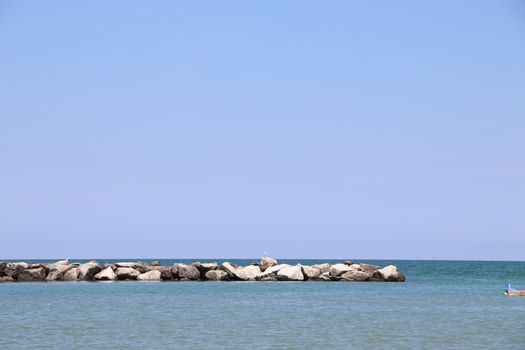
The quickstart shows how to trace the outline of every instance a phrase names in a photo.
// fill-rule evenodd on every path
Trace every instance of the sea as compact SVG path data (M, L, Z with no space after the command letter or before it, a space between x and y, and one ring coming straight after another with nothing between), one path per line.
M407 277L406 283L353 282L70 282L0 283L0 350L32 349L463 349L525 349L525 297L507 297L502 294L507 281L516 289L525 289L525 262L474 261L355 260L380 265L395 264ZM289 264L337 263L341 260L279 260ZM203 261L222 261L215 259L154 259L164 263ZM228 259L240 265L254 262L259 259ZM117 261L133 261L142 259L120 259ZM102 262L117 262L110 260L98 259Z

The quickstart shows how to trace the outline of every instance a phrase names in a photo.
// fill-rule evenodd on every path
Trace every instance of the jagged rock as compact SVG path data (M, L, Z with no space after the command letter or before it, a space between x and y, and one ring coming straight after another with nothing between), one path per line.
M219 281L220 280L227 280L229 279L228 274L226 271L220 270L210 270L205 273L205 278L209 280Z
M6 276L2 276L1 278L0 276L0 282L14 282L14 279L11 277Z
M136 270L140 272L141 273L148 271L148 269L149 265L148 265L143 262L120 262L113 264L115 265L115 269L120 267L125 268L131 268Z
M197 280L200 278L200 274L199 270L195 267L191 265L182 264L178 264L178 276L180 279Z
M53 263L47 264L47 266L46 266L49 271L52 271L64 266L69 266L70 264L68 259L64 259L66 260L60 260Z
M266 256L263 256L260 261L259 264L259 266L262 272L263 272L268 268L274 266L275 266L278 264L277 260L274 259Z
M380 267L380 266L368 264L362 263L360 264L359 264L364 272L366 272L371 273L371 274L381 268Z
M47 281L54 281L62 279L62 278L66 272L72 268L73 268L73 265L69 265L69 264L64 265L60 264L61 265L55 265L53 269L50 269L50 270L46 278Z
M356 263L349 265L352 270L361 271L363 271L362 267L358 264L354 264Z
M304 280L304 275L303 275L301 266L296 265L298 266L293 266L285 267L281 269L277 272L277 279L283 281L300 281Z
M278 280L276 275L266 275L258 279L259 281L268 282L273 282L278 281Z
M28 264L24 262L17 262L13 263L7 263L7 264L4 270L4 275L8 277L10 277L16 280L18 279L19 274L29 267L29 264Z
M317 279L317 280L322 281L331 281L330 274L329 272L324 272L326 273L322 273Z
M346 272L342 274L340 280L343 281L366 281L370 279L371 278L371 274L366 272L355 269Z
M117 279L117 277L111 266L108 266L94 276L95 281L96 280L100 280L113 281Z
M321 274L323 274L327 272L329 272L329 270L331 266L332 265L328 263L325 263L321 264L316 264L311 266L319 269Z
M138 274L137 280L146 281L160 281L161 279L161 272L157 270L152 270L139 275Z
M344 261L345 266L346 265L350 265L349 266L353 264L354 264L352 260L348 260Z
M258 265L250 265L248 266L236 269L234 272L235 277L240 280L247 281L252 281L256 280L256 276L260 275L261 271Z
M40 268L28 269L24 270L19 273L17 280L20 281L42 281L45 279L46 275L46 271L44 267L38 267Z
M147 266L146 267L146 271L144 271L144 272L156 270L161 272L161 279L164 280L170 280L173 278L172 267L168 266L149 265Z
M207 263L196 262L191 265L195 267L199 270L201 279L205 279L205 276L208 271L214 270L218 268L218 264L216 262L208 263Z
M0 262L0 277L3 277L4 275L5 270L7 266L7 263L5 262Z
M373 276L376 277L380 277L385 281L405 281L405 276L398 272L397 267L393 265L388 265L388 266L381 268L374 272Z
M81 280L93 280L94 278L102 269L99 263L95 261L90 261L90 262L82 264L79 265L79 274L78 278Z
M65 281L75 281L79 280L79 278L80 270L78 266L75 266L68 270L63 274L62 280Z
M172 265L170 269L171 269L172 277L173 279L177 279L179 278L178 273L178 265L180 264L176 263Z
M235 271L237 268L237 266L229 262L225 262L221 264L220 269L224 271L228 274L229 278L235 278Z
M343 264L335 264L331 266L329 271L331 279L332 278L338 278L345 272L352 270L352 269L349 265Z
M127 267L118 267L115 272L116 276L118 280L135 280L141 273L137 270L133 268Z
M290 267L290 265L288 264L280 264L267 268L264 272L264 274L277 274L278 271L283 268Z
M318 277L321 273L320 269L315 267L309 266L301 265L302 272L305 278L305 279L309 280L310 279L314 279Z

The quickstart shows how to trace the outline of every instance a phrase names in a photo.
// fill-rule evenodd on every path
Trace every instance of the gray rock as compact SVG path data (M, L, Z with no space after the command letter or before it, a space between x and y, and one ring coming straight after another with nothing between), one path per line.
M208 263L207 263L196 262L191 265L195 267L199 270L201 279L204 279L207 272L218 268L218 264L216 262Z
M4 276L10 277L14 279L18 279L19 274L29 267L30 266L26 263L22 262L17 262L13 263L7 263L7 264L4 270Z
M323 274L327 272L329 272L331 265L327 263L322 263L324 264L316 264L311 266L319 269L321 274Z
M78 281L79 279L80 270L78 266L76 266L69 269L63 274L62 279L64 281Z
M306 280L314 279L320 276L322 274L321 273L320 269L312 266L301 265L302 272Z
M49 271L53 271L54 270L59 269L64 266L70 266L69 260L67 259L63 260L57 261L56 262L48 264L46 266Z
M277 274L278 271L283 268L290 267L290 265L288 264L280 264L267 268L264 272L264 274L269 275L273 274Z
M362 271L355 269L342 273L340 281L367 281L371 278L371 274L367 272Z
M263 272L268 268L274 266L275 266L278 264L277 260L274 259L266 256L263 256L260 261L259 264L259 266L262 272Z
M161 279L164 280L169 280L173 279L172 267L168 266L164 266L160 265L161 266L153 265L149 265L147 266L146 267L146 271L151 271L156 270L160 272L161 272Z
M2 276L1 278L0 276L0 282L14 282L14 279L11 277L6 276Z
M267 275L258 279L259 281L268 282L273 282L278 281L277 276L275 275Z
M236 277L235 274L235 270L239 267L235 267L237 266L233 264L228 262L225 262L221 264L220 269L224 271L228 274L229 278L232 279Z
M73 265L55 265L53 269L50 269L50 270L46 278L47 281L52 281L61 280L65 273L72 268L73 268Z
M137 280L146 281L160 281L161 279L161 272L157 270L152 270L139 275L138 274Z
M210 270L205 273L205 278L209 280L218 281L227 280L229 279L228 274L226 271L220 270Z
M127 267L118 267L115 272L116 276L118 280L135 280L141 273L137 270L133 268Z
M331 281L330 274L329 272L324 272L326 273L322 273L316 280L321 281L327 281L325 282Z
M46 277L46 271L44 267L38 267L40 268L28 269L24 270L19 273L17 280L20 281L43 281Z
M3 277L4 275L5 270L7 266L7 263L5 262L0 262L0 277Z
M340 278L341 275L346 272L352 270L352 269L349 265L343 264L335 264L331 266L329 271L330 275L331 278L334 279Z
M148 265L155 266L161 266L161 265L160 261L156 260L154 261L153 261Z
M178 264L178 276L180 279L197 280L200 278L200 272L195 266L183 264Z
M78 278L81 280L93 280L98 273L101 272L102 269L99 263L95 261L90 261L90 262L82 264L79 265L79 274Z
M405 276L399 273L396 266L392 265L388 265L388 266L381 268L374 272L373 276L376 277L378 276L382 278L382 280L386 281L397 282L401 282L405 281Z
M380 266L368 264L360 263L362 264L359 264L364 272L373 273L379 269L380 269Z
M261 274L261 271L258 265L249 265L241 268L237 268L234 272L236 278L243 281L255 281L257 276Z
M148 271L148 267L151 265L148 265L143 262L142 262L138 261L140 262L121 262L115 263L115 270L120 267L127 268L131 268L136 270L140 272L141 273Z
M349 266L353 264L354 264L352 260L348 260L344 261L344 264L349 265Z
M95 280L108 281L113 281L117 279L117 277L111 266L107 266L101 271L97 273L94 277Z
M283 281L303 281L304 279L304 275L303 275L301 266L296 265L298 266L293 266L285 267L281 269L277 272L277 279Z

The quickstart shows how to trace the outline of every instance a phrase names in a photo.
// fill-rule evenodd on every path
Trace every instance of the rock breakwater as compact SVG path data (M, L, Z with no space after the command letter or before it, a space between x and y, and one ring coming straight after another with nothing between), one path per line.
M301 281L380 282L405 282L405 276L398 271L396 266L392 265L383 267L367 264L361 264L350 261L334 264L298 265L279 264L277 260L267 257L263 257L260 262L244 266L239 266L229 262L219 263L207 263L195 262L191 264L176 263L170 266L161 265L160 262L122 262L103 265L96 261L92 261L85 263L76 263L65 260L48 263L33 264L25 262L0 262L0 282L63 281L128 281L132 280L145 281Z

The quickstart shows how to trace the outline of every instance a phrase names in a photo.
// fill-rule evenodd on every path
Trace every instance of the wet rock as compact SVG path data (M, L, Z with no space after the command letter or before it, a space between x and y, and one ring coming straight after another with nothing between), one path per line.
M205 278L209 280L218 281L227 280L229 279L228 274L226 271L220 270L210 270L205 273Z
M82 264L79 265L79 274L78 278L81 280L93 280L98 273L102 270L101 266L98 262L94 261L90 261L90 262Z
M116 276L118 280L135 280L142 273L137 270L133 268L127 267L118 267L115 272Z
M17 280L20 281L41 281L45 280L46 275L46 271L44 267L38 267L40 268L28 269L24 270L19 273Z
M288 266L290 267L285 267L281 269L277 272L277 279L283 281L300 281L304 280L304 275L303 275L301 266Z
M117 279L117 277L111 266L107 266L101 271L97 273L94 277L95 280L108 281L113 281Z
M278 264L277 260L274 259L266 256L263 256L260 261L259 264L260 269L263 273L267 268L274 266L275 266Z
M152 270L139 275L138 274L137 280L146 281L160 281L161 279L161 272L157 270Z

